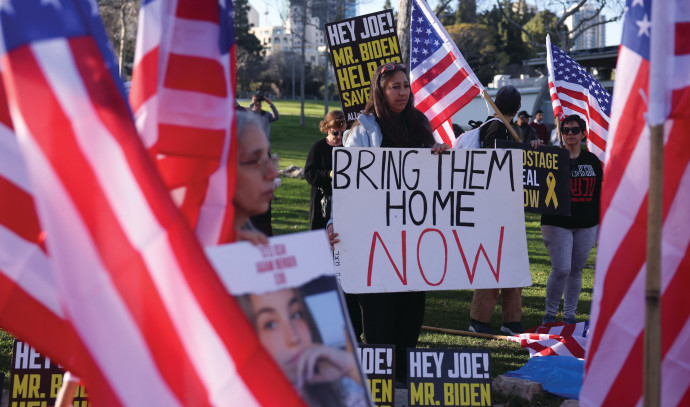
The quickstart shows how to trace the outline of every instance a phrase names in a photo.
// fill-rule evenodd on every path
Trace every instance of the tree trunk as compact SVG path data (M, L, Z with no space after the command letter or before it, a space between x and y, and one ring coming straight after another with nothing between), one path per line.
M328 114L329 108L329 89L328 85L329 73L329 58L328 47L325 53L324 87L324 116ZM331 1L326 1L326 21L321 23L323 25L330 22L330 17Z
M324 77L324 117L329 111L329 86L328 82L329 78L329 56L327 51L326 53L326 59Z
M302 63L300 69L300 97L301 105L300 126L305 127L305 93L306 59L305 55L306 47L306 32L308 12L310 4L310 1L305 1L305 4L302 10L301 38L301 59Z
M397 33L400 44L399 44L402 57L403 63L408 64L410 52L410 41L411 9L410 0L399 0L398 18L397 27Z
M123 0L120 7L120 22L121 26L120 35L119 54L118 58L119 68L119 74L123 81L124 79L124 60L126 37L126 17L127 1Z

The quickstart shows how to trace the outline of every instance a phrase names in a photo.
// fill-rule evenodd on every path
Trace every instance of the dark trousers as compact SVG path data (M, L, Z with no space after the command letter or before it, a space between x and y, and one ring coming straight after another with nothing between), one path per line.
M271 220L272 216L271 211L272 213L271 203L269 203L269 207L268 211L258 215L251 217L250 219L252 223L256 228L267 236L274 236L273 232Z
M362 311L362 319L365 343L370 344L391 344L396 346L396 369L396 380L407 382L407 349L416 347L423 322L425 306L425 292L402 292L395 293L358 294L358 298Z

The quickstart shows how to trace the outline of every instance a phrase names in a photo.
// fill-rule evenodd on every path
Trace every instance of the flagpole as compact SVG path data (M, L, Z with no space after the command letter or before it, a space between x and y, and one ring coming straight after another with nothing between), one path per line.
M428 326L423 325L421 329L430 331L437 332L452 334L456 335L473 337L489 339L508 340L509 336L489 334L477 333L469 331L451 329ZM512 342L515 343L520 343L518 342Z
M516 142L521 142L523 141L519 138L514 129L506 119L502 113L497 107L484 88L481 92L486 100L494 110L497 114L498 118L500 118Z
M563 148L564 146L563 138L562 136L561 129L561 125L560 120L558 116L555 116L555 118L557 129L557 134L559 142L560 147Z
M661 268L661 251L663 196L663 147L664 129L663 124L650 126L650 171L648 201L646 291L645 331L644 338L644 372L643 395L645 407L660 407L661 357L661 311L660 296L661 284L660 280Z

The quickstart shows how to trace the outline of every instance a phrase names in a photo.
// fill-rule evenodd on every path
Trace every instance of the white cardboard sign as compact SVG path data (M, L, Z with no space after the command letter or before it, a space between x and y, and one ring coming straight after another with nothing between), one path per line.
M364 374L355 353L356 343L344 306L344 300L335 277L331 253L325 230L271 237L268 244L256 246L243 242L206 248L206 253L229 293L235 296L238 304L253 326L262 345L280 367L308 406L321 406L326 399L329 405L352 407L372 405Z
M334 272L329 244L324 230L271 237L268 245L255 246L248 242L241 242L204 248L206 253L229 293L236 296L251 293L258 294L290 287L297 287L321 276L333 276Z
M432 155L428 149L359 148L339 148L333 150L333 209L334 228L342 242L335 246L334 260L338 277L345 292L360 293L514 287L531 285L524 217L522 182L522 150L507 149L451 150L441 155Z

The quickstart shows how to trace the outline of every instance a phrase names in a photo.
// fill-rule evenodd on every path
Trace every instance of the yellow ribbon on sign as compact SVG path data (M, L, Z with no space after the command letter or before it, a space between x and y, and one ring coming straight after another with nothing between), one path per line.
M550 201L553 201L554 206L555 210L558 206L558 203L555 191L556 181L554 174L551 172L549 172L546 181L548 189L545 202L546 206L548 207Z

